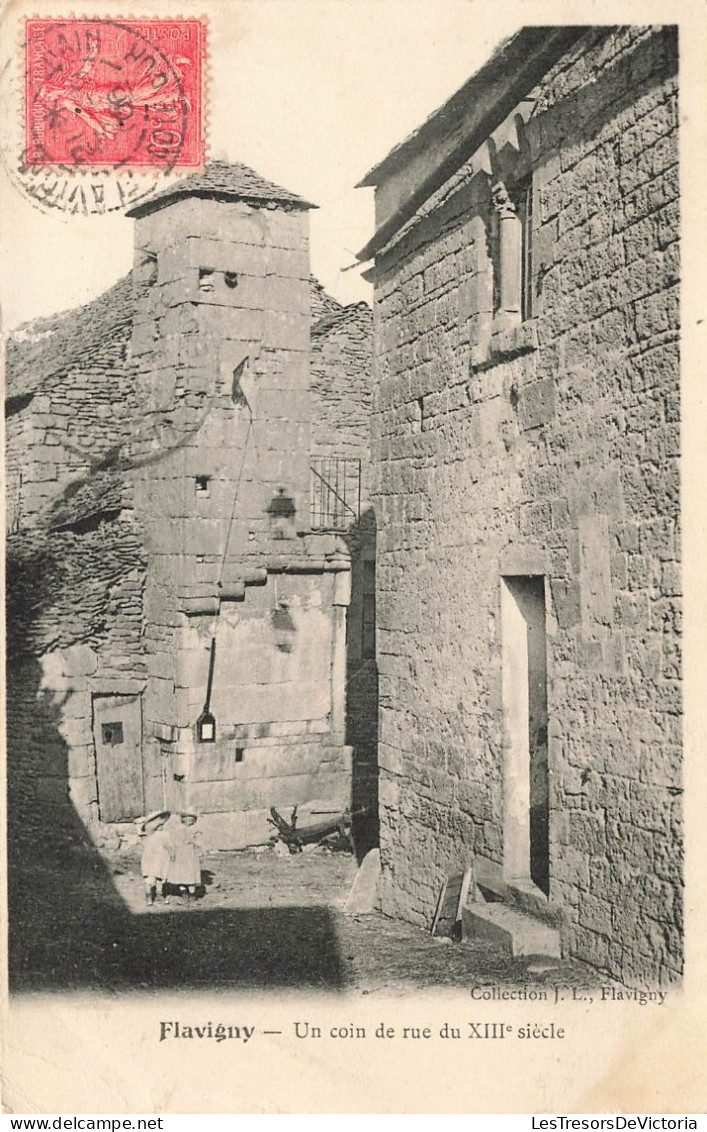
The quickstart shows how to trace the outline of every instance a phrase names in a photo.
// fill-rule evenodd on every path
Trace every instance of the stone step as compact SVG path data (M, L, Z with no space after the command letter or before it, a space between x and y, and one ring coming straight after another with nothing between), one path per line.
M555 928L529 915L518 911L500 902L473 901L467 904L462 913L462 933L464 939L479 939L494 943L513 956L538 955L556 958L562 958L560 932Z

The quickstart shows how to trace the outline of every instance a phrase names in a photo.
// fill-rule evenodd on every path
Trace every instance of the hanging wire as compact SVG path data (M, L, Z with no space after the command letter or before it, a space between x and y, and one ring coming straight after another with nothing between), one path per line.
M219 572L217 585L218 591L217 597L218 603L216 613L212 623L209 662L209 671L204 712L208 712L210 708L210 702L213 683L217 634L221 608L221 590L228 551L245 465L249 442L254 432L254 424L252 411L247 401L244 397L240 403L247 409L249 415L248 424L241 454L241 459L234 494Z
M249 414L249 421L241 456L241 461L229 521L218 580L219 591L222 583L225 566L238 499L244 470L247 451L250 438L254 431L253 424L253 417L249 405L245 404ZM220 593L219 595L219 609L220 607Z

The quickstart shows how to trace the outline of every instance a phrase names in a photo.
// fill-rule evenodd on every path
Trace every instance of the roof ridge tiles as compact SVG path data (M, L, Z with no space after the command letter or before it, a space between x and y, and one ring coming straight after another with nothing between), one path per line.
M311 209L317 206L285 188L263 177L252 168L241 163L213 160L205 165L202 170L177 181L126 212L128 217L139 218L168 205L181 197L191 196L268 202L301 209Z

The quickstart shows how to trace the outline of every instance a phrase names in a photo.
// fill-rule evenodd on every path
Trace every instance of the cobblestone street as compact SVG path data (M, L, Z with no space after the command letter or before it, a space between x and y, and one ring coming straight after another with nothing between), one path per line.
M203 858L204 896L188 904L177 896L147 908L139 866L137 847L91 861L85 850L74 849L72 865L60 894L52 883L51 862L45 859L33 866L13 920L16 990L47 989L69 986L123 992L160 988L183 990L293 987L363 993L390 991L399 993L437 987L470 988L483 985L544 987L596 985L597 975L582 964L528 957L513 959L488 944L434 939L423 929L376 914L351 916L342 910L357 867L353 856L320 848L291 857L279 857L272 851L209 854ZM61 896L48 916L45 901ZM54 931L33 930L51 921Z

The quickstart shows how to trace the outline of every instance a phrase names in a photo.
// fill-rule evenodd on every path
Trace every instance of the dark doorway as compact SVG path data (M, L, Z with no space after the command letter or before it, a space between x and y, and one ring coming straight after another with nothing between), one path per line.
M93 700L93 731L95 744L99 811L101 821L109 823L134 819L142 815L145 809L142 754L141 697L134 695L94 695Z
M504 869L509 880L529 880L549 896L549 788L548 755L547 652L546 644L544 576L528 576L504 577L502 591L503 654L503 695L506 738L506 756L504 768Z

